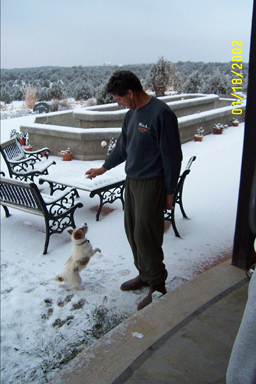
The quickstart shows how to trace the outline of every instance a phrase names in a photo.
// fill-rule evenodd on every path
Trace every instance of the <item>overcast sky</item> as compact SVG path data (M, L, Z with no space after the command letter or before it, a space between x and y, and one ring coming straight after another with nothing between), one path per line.
M1 68L22 68L44 66L81 66L101 65L105 62L117 64L155 63L161 55L172 62L183 61L226 62L231 61L231 42L235 40L242 41L243 61L248 63L250 41L253 0L131 0L127 1L115 0L1 0Z

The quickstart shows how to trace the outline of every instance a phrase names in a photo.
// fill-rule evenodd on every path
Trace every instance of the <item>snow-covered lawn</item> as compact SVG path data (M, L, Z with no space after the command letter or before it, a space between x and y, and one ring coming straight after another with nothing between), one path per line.
M113 211L104 210L106 214L102 215L99 222L95 221L96 208L99 202L98 197L90 198L87 192L80 192L80 200L84 207L76 210L75 217L77 225L87 223L89 227L88 236L93 246L101 249L103 253L95 255L81 275L83 282L81 289L75 290L54 280L63 267L70 255L71 247L70 235L66 232L60 235L51 236L47 255L42 255L45 236L44 218L10 209L11 217L6 218L1 208L1 349L1 382L6 384L11 383L45 383L56 374L57 370L83 348L124 318L134 313L138 302L146 295L147 289L133 293L121 292L120 287L121 283L137 275L131 253L123 228L123 213L120 200L109 206ZM237 127L230 127L221 135L206 135L202 142L190 142L183 145L183 170L191 155L198 156L185 183L183 198L185 211L191 220L183 219L178 206L176 212L176 225L183 239L176 238L171 227L165 232L163 248L165 253L165 262L168 271L167 288L169 292L207 267L224 257L232 248L235 224L243 139L243 123ZM57 164L48 170L51 176L70 167L83 166L84 170L102 165L102 161L82 162L73 159L69 164L57 157L53 157ZM28 121L33 122L33 115L1 121L1 142L8 140L10 130L18 127ZM120 165L113 173L124 174L124 166ZM7 170L1 158L1 170ZM47 186L43 184L44 192L47 192Z

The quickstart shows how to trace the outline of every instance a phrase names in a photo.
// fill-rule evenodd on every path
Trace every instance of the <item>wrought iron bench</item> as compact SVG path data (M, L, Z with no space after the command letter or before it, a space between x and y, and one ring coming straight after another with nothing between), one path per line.
M46 230L46 235L43 254L47 253L49 243L49 239L52 234L58 233L62 233L66 228L70 227L75 228L74 215L75 210L84 206L81 202L76 203L75 199L78 195L77 191L74 187L70 189L56 198L52 196L44 194L41 194L36 184L32 182L24 182L8 178L1 177L0 182L0 203L4 208L6 217L11 216L7 207L10 207L34 214L39 215L44 217Z
M172 227L177 237L181 237L177 229L175 221L175 206L177 203L180 207L182 214L184 218L188 219L188 218L184 210L183 205L182 196L184 183L187 176L190 172L190 168L193 162L196 158L196 156L192 156L189 160L184 171L179 178L179 180L174 194L173 203L173 209L171 210L165 210L164 215L165 221L170 221L172 225Z
M9 172L9 176L17 179L23 181L33 181L35 176L44 175L48 175L48 167L54 164L56 164L55 161L48 159L50 151L47 147L41 149L36 151L25 151L19 142L15 139L12 139L0 145L0 150L5 161Z

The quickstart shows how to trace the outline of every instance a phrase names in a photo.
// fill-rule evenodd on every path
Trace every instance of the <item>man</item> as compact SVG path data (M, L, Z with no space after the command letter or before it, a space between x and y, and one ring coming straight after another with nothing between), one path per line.
M164 209L172 209L173 196L180 172L182 156L178 126L176 116L166 104L158 99L147 94L143 89L139 79L131 71L117 71L112 76L107 85L107 91L112 94L119 106L123 105L129 109L124 119L121 134L117 141L116 146L106 160L102 167L88 170L85 175L91 179L102 174L126 160L125 170L127 175L125 187L125 213L124 217L126 234L133 253L135 265L139 272L137 277L122 284L121 289L125 291L135 290L146 286L150 287L148 295L138 304L138 311L152 302L152 293L156 291L166 294L165 281L168 273L163 262L164 257L162 248L164 228Z

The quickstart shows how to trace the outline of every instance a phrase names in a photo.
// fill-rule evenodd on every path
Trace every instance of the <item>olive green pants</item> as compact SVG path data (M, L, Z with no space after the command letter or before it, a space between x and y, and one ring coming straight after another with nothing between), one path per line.
M159 177L142 180L134 179L127 177L125 187L125 213L124 217L126 234L133 253L134 263L139 272L141 279L151 285L155 285L165 281L167 277L167 272L163 261L164 257L162 248L164 229L164 214L165 192L164 181L163 177Z

